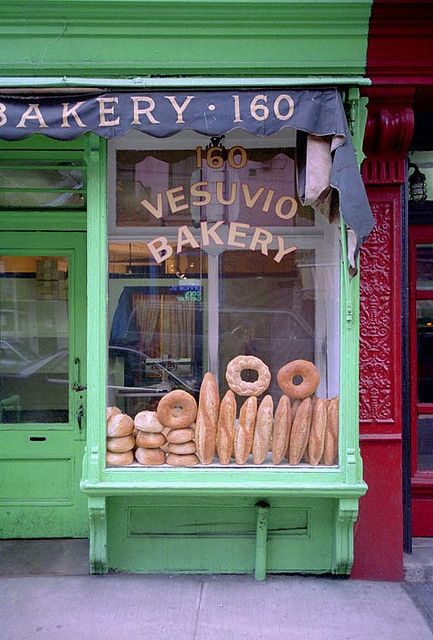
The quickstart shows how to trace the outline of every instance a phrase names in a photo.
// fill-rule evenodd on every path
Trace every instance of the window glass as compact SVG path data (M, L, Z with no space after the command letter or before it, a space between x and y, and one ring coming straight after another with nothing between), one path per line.
M337 463L338 434L339 292L338 226L300 204L295 191L295 150L288 137L267 143L242 133L240 144L233 132L223 140L195 139L192 145L177 136L157 143L149 137L147 146L112 150L116 193L111 195L108 289L107 465L115 467L229 465L239 469L251 465L311 466ZM118 450L122 434L131 435L124 452Z
M0 259L0 423L68 423L68 261L66 257L48 256L24 256L2 255Z

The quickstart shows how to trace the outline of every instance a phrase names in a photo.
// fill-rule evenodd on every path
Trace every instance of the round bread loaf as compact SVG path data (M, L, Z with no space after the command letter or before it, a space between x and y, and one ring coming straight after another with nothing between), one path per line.
M307 398L302 401L296 412L293 422L290 436L289 451L289 464L294 465L299 464L305 452L308 442L311 425L312 403L311 398Z
M127 466L133 463L134 459L134 456L132 451L121 453L115 453L108 451L106 453L106 462L107 466Z
M198 465L199 461L198 457L194 454L184 455L180 455L172 453L168 453L166 460L166 463L171 466L193 466Z
M279 370L277 374L277 381L281 390L292 399L298 399L302 400L313 394L317 390L320 380L320 375L315 365L311 362L303 360L297 360L288 363ZM298 384L293 383L296 377L302 378L302 382Z
M115 414L110 417L107 423L107 437L119 437L126 436L132 434L134 427L134 423L131 417L125 414L119 413L121 414Z
M321 460L324 450L325 438L327 419L327 410L326 403L324 400L317 398L313 403L311 427L307 450L308 454L308 460L309 464L316 466Z
M120 453L129 451L133 449L135 445L135 439L133 435L111 438L107 438L107 450L112 451L110 452Z
M237 408L235 395L233 391L228 390L224 396L221 402L218 421L217 434L217 439L216 443L218 456L221 464L226 465L230 463L230 460L233 453L235 433L236 415Z
M275 414L272 438L272 460L273 464L280 464L286 453L288 446L290 437L291 425L291 406L290 399L284 394L280 399Z
M215 453L219 409L219 395L217 383L215 378L212 373L207 372L204 377L201 385L200 392L198 410L196 420L195 439L197 455L202 464L208 464L212 463Z
M257 412L252 452L254 464L262 464L264 461L268 452L272 433L273 421L273 400L271 395L266 395L261 402Z
M240 410L238 428L235 435L235 442L234 446L235 460L237 464L241 465L246 462L251 451L254 437L254 432L257 410L257 396L249 396L242 406Z
M152 449L162 447L166 442L165 436L161 433L151 433L140 431L138 431L136 437L136 446L142 448L148 448Z
M185 455L189 454L196 453L196 447L195 442L191 441L190 442L179 444L168 444L168 452L180 455Z
M145 465L151 466L164 465L166 456L164 452L160 449L148 449L140 447L136 449L135 454L136 459L140 464Z
M232 359L228 364L226 370L226 378L229 388L238 395L243 396L258 396L265 392L269 386L271 379L271 374L267 365L261 360L254 356L249 356L241 355ZM257 381L252 382L244 381L241 375L243 370L255 370L258 375Z
M152 411L142 411L137 414L134 419L134 425L137 430L149 433L158 433L162 432L164 428L158 419L156 412Z
M158 404L157 411L157 416L162 425L171 429L182 429L190 426L195 421L197 413L197 404L194 397L190 394L182 390L174 390L162 397Z
M123 412L117 407L112 407L107 407L106 410L106 420L108 421L109 418L113 415L119 414Z
M327 414L325 438L323 456L323 463L326 465L333 465L337 461L338 453L339 410L339 405L338 398L334 398L327 403Z
M193 428L189 427L190 428L172 430L168 431L166 438L168 443L173 444L181 444L190 441L194 439L194 433L195 433Z

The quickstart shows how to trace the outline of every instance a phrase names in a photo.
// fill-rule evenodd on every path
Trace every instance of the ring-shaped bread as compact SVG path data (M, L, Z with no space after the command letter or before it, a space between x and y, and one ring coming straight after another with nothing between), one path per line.
M268 388L271 380L271 374L267 365L261 360L254 356L249 356L241 355L234 358L228 363L226 371L226 378L228 385L233 392L241 396L258 396L265 392ZM241 376L242 371L249 369L257 371L258 375L258 379L253 382L244 381Z
M190 394L182 390L174 390L162 397L158 404L156 413L157 417L161 424L172 429L184 429L194 423L197 415L197 404L195 398Z
M304 360L295 360L284 365L277 373L277 381L280 388L284 393L292 399L299 400L303 400L315 393L319 385L320 379L320 375L315 365L311 362ZM294 384L293 379L298 376L302 378L301 384Z

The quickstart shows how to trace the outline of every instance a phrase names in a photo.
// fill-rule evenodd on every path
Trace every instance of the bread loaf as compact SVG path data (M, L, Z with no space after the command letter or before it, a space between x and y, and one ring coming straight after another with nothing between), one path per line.
M287 460L289 458L290 436L294 421L296 414L297 411L301 403L301 400L291 400L291 422L289 432L288 444L287 447L286 456Z
M128 436L109 438L107 438L107 450L117 453L121 453L129 451L133 449L135 445L135 440L134 436L130 435Z
M119 437L126 436L132 434L134 426L133 421L131 417L125 414L115 414L110 417L107 423L107 437Z
M135 450L135 456L138 462L143 465L153 465L151 466L164 465L166 456L164 452L160 449L148 449L139 447Z
M339 408L338 398L334 398L328 402L327 409L327 417L325 437L324 441L323 462L326 465L332 465L336 462L338 454Z
M168 443L181 444L193 440L195 432L193 428L189 428L173 430L168 431L166 438Z
M190 442L178 444L173 443L168 445L168 452L180 455L185 455L197 452L196 451L196 447L195 442L191 441Z
M142 448L150 448L150 449L162 447L166 442L165 436L161 433L151 433L140 431L138 431L136 437L136 446Z
M106 464L109 466L127 466L133 463L134 459L134 456L132 451L121 453L115 453L108 451L106 453Z
M301 460L303 456L308 443L311 425L312 403L311 398L306 398L299 406L292 424L289 446L289 464L294 465L298 464Z
M198 465L199 461L198 457L194 454L184 455L180 455L172 453L167 454L166 463L172 466L191 466Z
M142 411L137 414L134 419L134 425L137 430L150 433L159 433L163 431L164 427L160 422L157 417L156 412L152 411Z
M109 418L113 415L120 414L123 412L117 407L107 407L106 410L106 419L108 422Z
M243 404L240 411L239 418L238 428L235 435L235 441L234 450L236 463L240 465L246 462L251 451L254 437L254 432L257 410L257 396L250 396Z
M218 388L214 375L208 372L204 377L201 385L196 422L195 435L195 439L198 459L204 464L208 464L212 463L215 453L219 409L219 397Z
M273 464L280 464L286 454L289 442L291 427L291 406L290 399L284 394L280 399L276 409L272 435L272 460Z
M266 457L269 447L272 432L273 422L273 400L271 395L266 395L261 402L257 411L256 421L254 433L253 448L253 458L254 464L262 464Z
M308 463L314 466L318 464L322 457L324 449L326 427L327 421L327 412L326 401L321 399L316 399L313 404L311 427L308 445L307 449L308 453Z
M221 402L218 421L217 436L217 452L221 464L226 465L230 463L230 459L233 453L235 433L236 411L237 408L235 395L232 390L228 390Z

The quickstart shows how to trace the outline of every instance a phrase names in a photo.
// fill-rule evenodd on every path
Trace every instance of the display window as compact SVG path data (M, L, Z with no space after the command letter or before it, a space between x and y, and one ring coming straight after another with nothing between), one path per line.
M142 467L227 466L238 468L249 466L328 466L338 464L340 225L301 203L296 195L295 134L290 128L263 138L238 130L213 138L187 131L162 140L134 132L109 143L108 333L107 412L107 467Z

